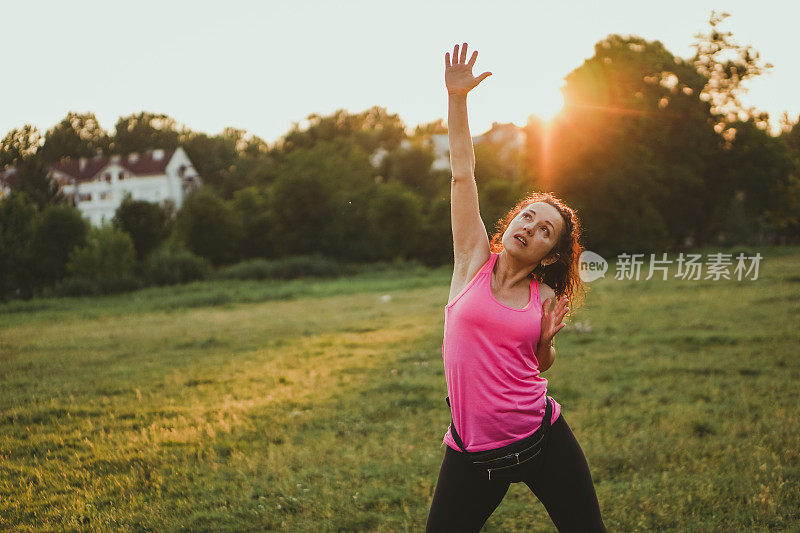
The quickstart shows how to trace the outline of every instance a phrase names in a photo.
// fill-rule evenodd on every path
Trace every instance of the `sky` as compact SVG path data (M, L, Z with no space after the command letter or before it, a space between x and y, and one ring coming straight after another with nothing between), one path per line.
M744 103L770 113L774 125L785 110L795 121L800 113L800 56L790 45L800 14L800 1L675 0L665 3L622 0L520 1L302 1L141 1L125 2L76 1L3 2L0 20L0 50L4 50L3 74L0 78L0 136L29 122L45 132L71 111L94 112L102 126L111 132L118 117L143 111L166 114L195 131L217 134L227 126L246 130L272 143L311 113L328 114L342 108L357 113L377 104L400 116L409 127L447 117L447 102L444 81L444 55L460 42L479 53L473 73L492 72L469 96L470 129L474 135L489 129L493 122L513 122L522 126L530 114L551 115L561 103L562 78L593 55L594 44L610 34L635 35L662 42L675 56L690 57L695 34L704 29L712 9L732 14L720 27L732 31L736 42L752 45L774 67L770 73L748 83Z

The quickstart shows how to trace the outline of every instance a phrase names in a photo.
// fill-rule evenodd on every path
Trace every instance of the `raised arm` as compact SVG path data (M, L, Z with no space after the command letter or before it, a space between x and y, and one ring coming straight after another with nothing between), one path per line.
M489 258L489 242L486 229L480 217L477 188L474 174L475 160L472 142L468 124L466 99L468 92L492 73L486 72L477 77L472 76L472 69L477 57L477 51L473 52L471 58L467 61L467 44L464 43L459 56L459 46L455 45L451 62L449 51L445 56L445 79L448 95L448 130L452 176L451 185L451 219L454 249L454 272L450 300L468 282L477 270Z

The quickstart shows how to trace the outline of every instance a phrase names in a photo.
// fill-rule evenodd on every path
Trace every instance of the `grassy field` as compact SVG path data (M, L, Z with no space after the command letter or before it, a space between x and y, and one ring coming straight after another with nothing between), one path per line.
M440 444L449 420L441 352L444 305L448 295L449 269L410 269L325 281L203 283L102 298L38 300L0 305L0 530L237 531L422 531L444 451ZM591 283L587 303L557 337L558 358L546 377L589 461L608 531L719 531L800 530L800 330L800 248L763 248L759 279L743 281L616 281L611 277ZM486 524L484 532L554 531L544 508L523 484L516 484Z

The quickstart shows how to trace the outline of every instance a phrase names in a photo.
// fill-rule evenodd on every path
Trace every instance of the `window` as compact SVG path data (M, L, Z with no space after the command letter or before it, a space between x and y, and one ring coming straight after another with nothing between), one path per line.
M92 194L90 193L79 193L78 197L78 201L81 202L90 202L92 199Z
M112 182L111 181L111 174L110 172L106 172L104 175L104 181L108 183Z
M125 176L125 171L120 171L119 175L118 176L118 180L122 181L123 180L125 179L126 175Z
M108 200L112 199L112 195L111 191L105 191L100 193L100 199L103 200Z

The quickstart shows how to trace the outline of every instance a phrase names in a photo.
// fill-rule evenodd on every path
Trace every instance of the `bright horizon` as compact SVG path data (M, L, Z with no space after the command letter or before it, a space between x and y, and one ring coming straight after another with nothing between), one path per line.
M0 136L29 122L45 133L70 111L95 113L102 127L111 132L118 117L142 111L164 113L193 130L215 135L228 126L246 130L272 143L311 113L326 115L343 108L356 113L376 105L400 116L409 127L447 117L443 75L445 53L464 41L480 52L473 73L493 72L469 97L471 134L486 132L494 121L523 125L532 113L547 118L560 108L562 78L593 55L594 43L614 33L661 41L675 56L690 57L695 34L705 29L712 8L732 14L720 28L731 31L736 42L752 45L773 68L772 72L748 83L743 102L769 114L774 128L785 110L794 121L800 113L800 104L794 95L800 82L800 57L784 44L800 14L800 8L784 1L770 11L743 1L715 2L678 0L668 12L654 14L649 5L623 0L596 5L583 1L565 6L539 2L462 3L442 2L432 6L417 1L405 3L351 1L343 8L324 2L195 4L187 2L155 2L147 0L133 8L100 2L19 4L4 7L6 26L0 36L0 46L15 54L0 85Z

